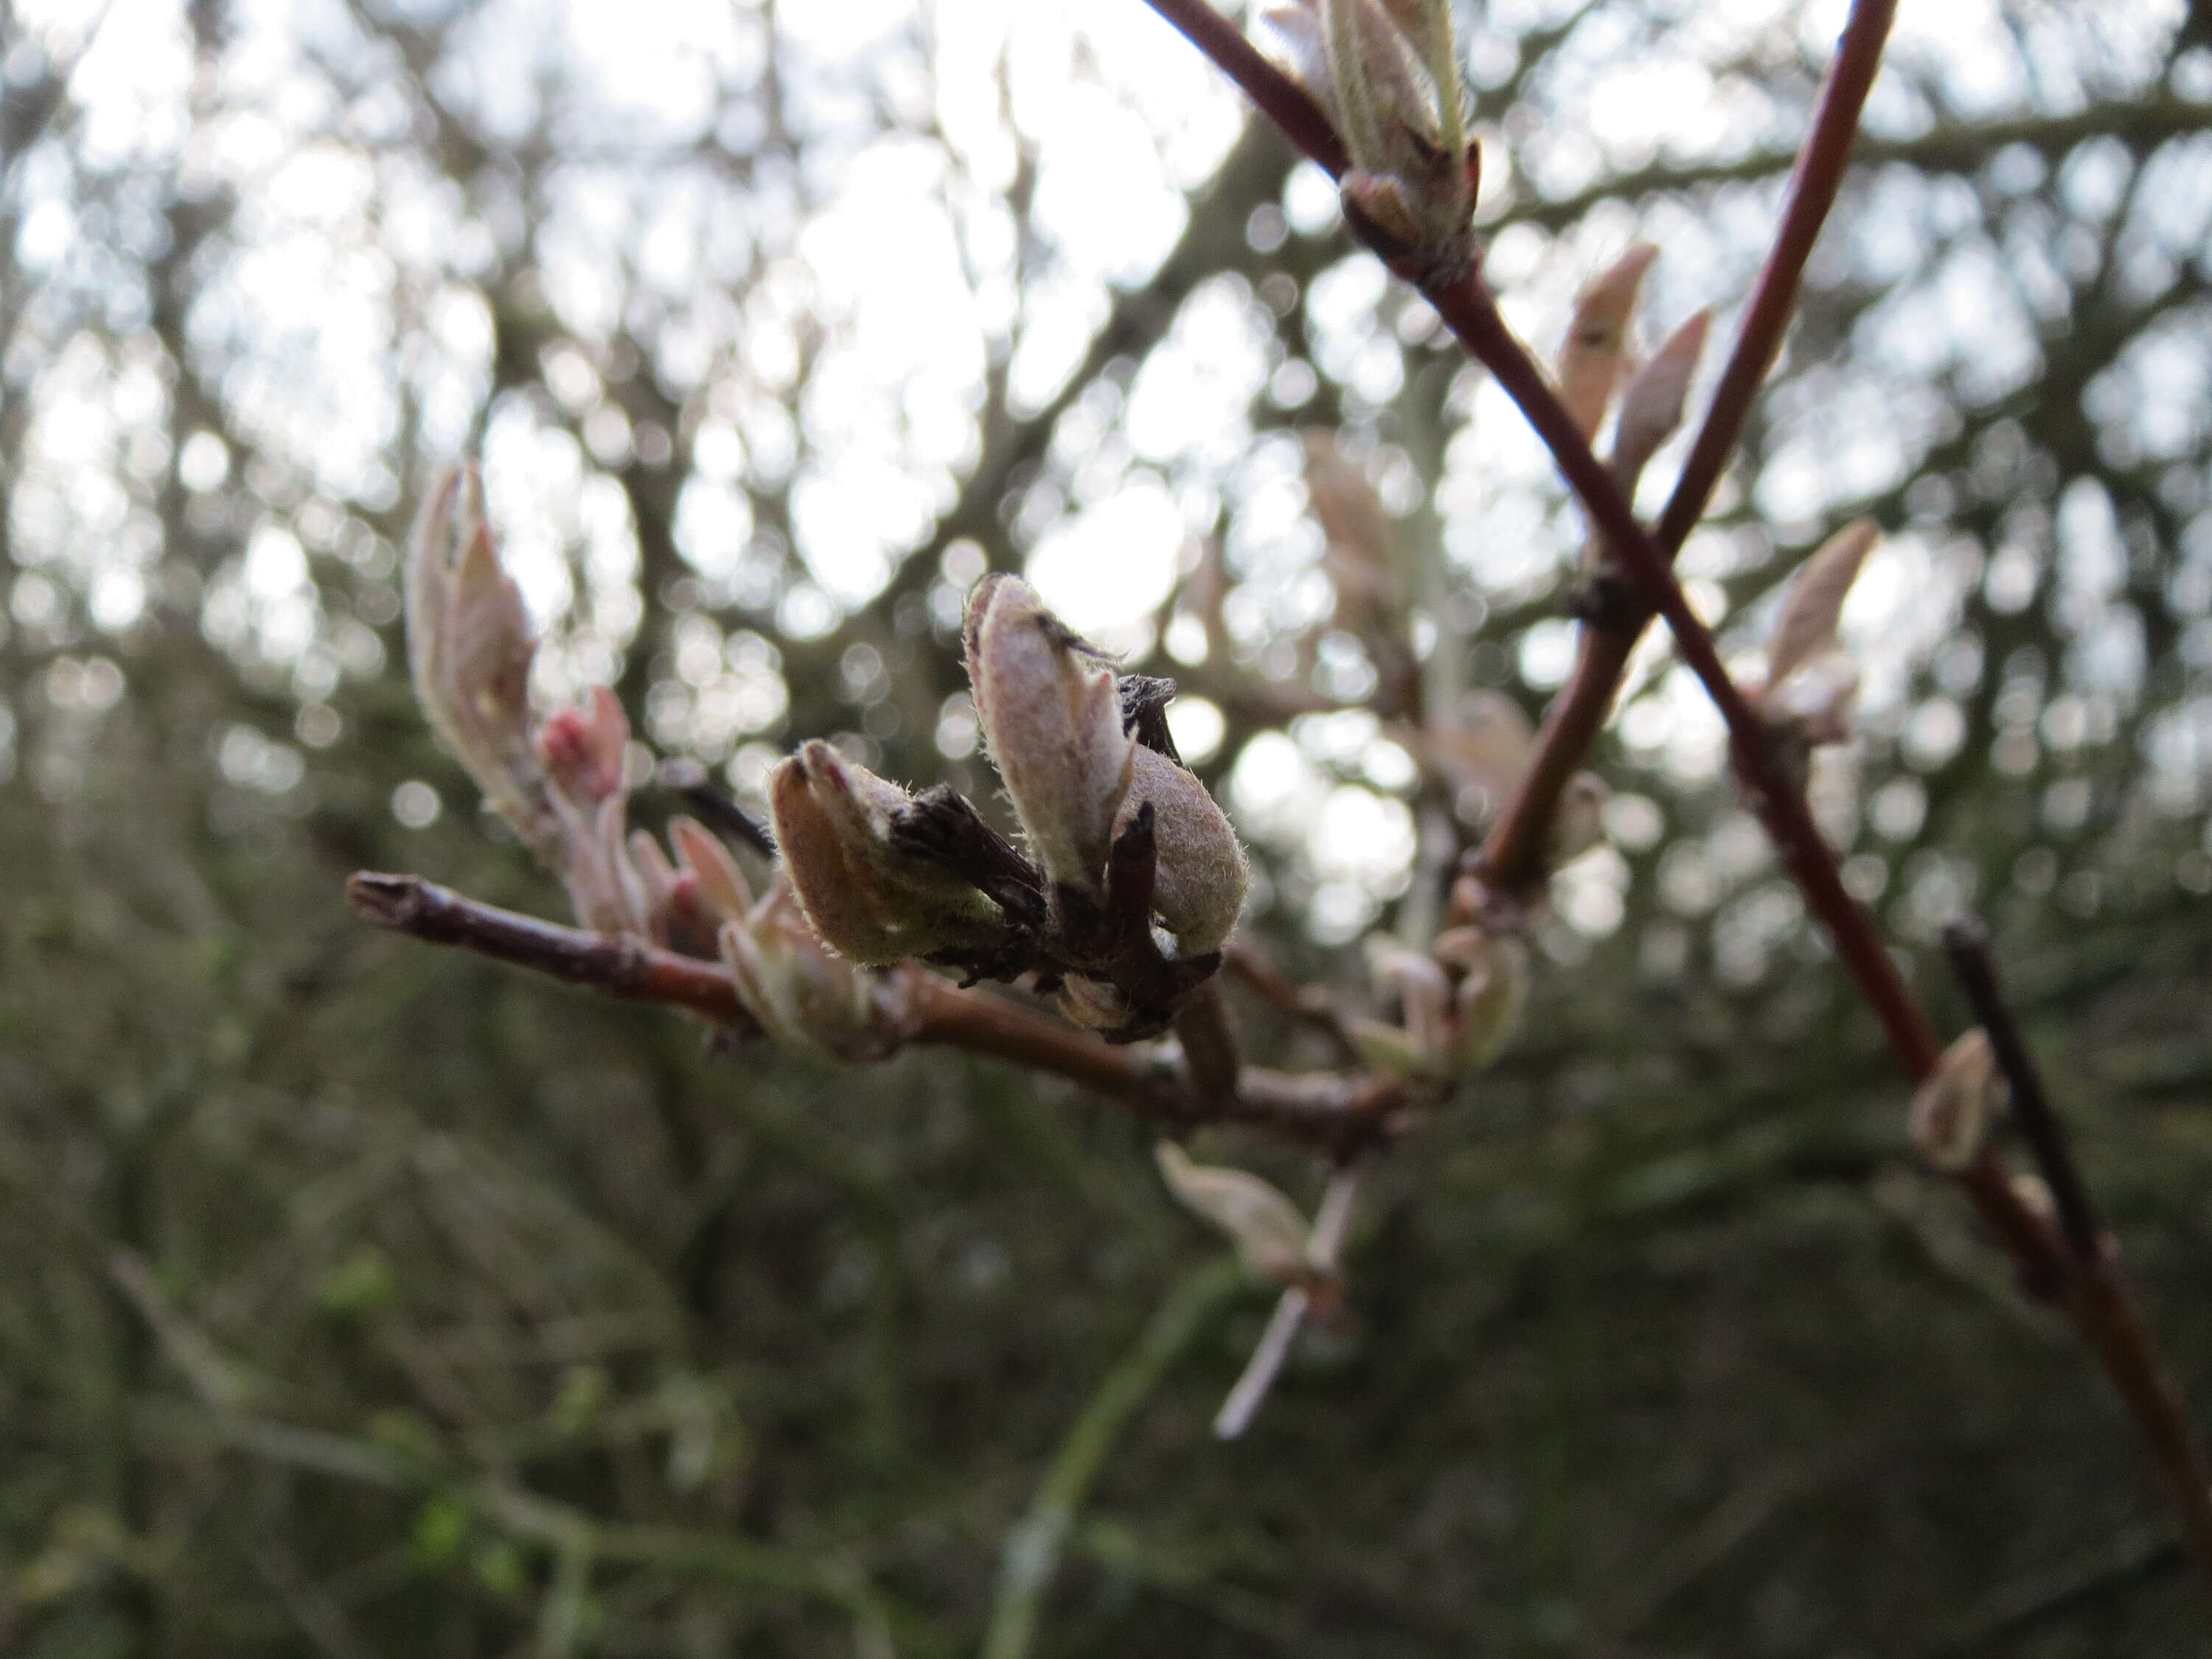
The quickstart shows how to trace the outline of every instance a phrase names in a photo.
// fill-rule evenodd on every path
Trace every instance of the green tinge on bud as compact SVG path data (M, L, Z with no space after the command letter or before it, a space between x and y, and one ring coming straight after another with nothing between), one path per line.
M1985 1032L1975 1027L1953 1042L1915 1094L1909 1116L1909 1133L1917 1149L1936 1170L1954 1175L1970 1167L1980 1154L1993 1117L2002 1109L2007 1091Z
M1436 1076L1448 1068L1450 1043L1450 983L1443 969L1433 958L1412 950L1388 934L1371 935L1365 943L1370 976L1377 988L1395 998L1402 1008L1404 1032L1424 1073Z
M838 1061L861 1062L883 1059L900 1047L913 1031L904 981L896 973L880 974L831 953L810 924L781 871L745 921L726 923L718 939L740 1002L773 1040L792 1051Z
M416 695L435 735L473 778L489 805L514 827L532 849L556 867L562 863L561 830L545 799L544 781L534 752L527 685L536 644L518 589L501 566L483 513L480 483L473 468L449 468L439 476L411 530L404 577L409 660Z
M799 900L822 939L851 962L881 965L951 948L985 943L995 936L1000 925L997 908L971 886L894 844L894 817L911 801L906 792L847 758L828 744L815 739L779 765L770 777L770 805L775 835Z
M1152 908L1176 942L1178 957L1186 958L1216 951L1226 942L1239 917L1249 881L1249 868L1243 849L1226 818L1201 781L1186 768L1149 748L1139 746L1133 750L1130 781L1115 826L1117 834L1147 802L1153 807L1156 865Z
M1155 1152L1169 1189L1186 1207L1218 1227L1230 1238L1248 1270L1283 1286L1306 1285L1317 1276L1310 1259L1310 1230L1303 1215L1282 1192L1261 1177L1242 1170L1196 1164L1175 1142L1160 1141Z
M1050 613L1025 583L1001 574L980 583L970 600L966 625L968 672L984 738L1034 855L1050 880L1097 898L1103 894L1107 855L1138 747L1124 731L1116 677L1111 665Z
M1455 1065L1460 1075L1472 1075L1489 1067L1517 1032L1524 1014L1532 975L1526 945L1519 939L1471 927L1455 929L1437 937L1435 947L1436 957L1461 973L1453 1003L1456 1040Z
M1431 1081L1436 1077L1438 1055L1428 1050L1405 1028L1365 1016L1349 1016L1343 1020L1344 1031L1364 1063L1376 1072L1406 1081Z

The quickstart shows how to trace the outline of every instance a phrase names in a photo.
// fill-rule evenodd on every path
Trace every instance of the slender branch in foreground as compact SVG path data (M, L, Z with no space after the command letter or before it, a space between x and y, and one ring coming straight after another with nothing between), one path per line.
M2072 1260L2060 1292L2070 1315L2106 1360L2138 1431L2153 1450L2154 1464L2182 1520L2189 1553L2212 1577L2212 1485L2208 1485L2202 1452L2173 1388L2164 1374L2119 1267L2117 1244L2105 1228L2002 987L1986 927L1978 919L1963 918L1945 927L1942 945L2008 1088L2012 1106L2051 1194Z
M1138 1048L1108 1044L1087 1032L994 994L962 990L920 968L904 968L915 1042L959 1048L1063 1077L1157 1121L1180 1127L1210 1121L1246 1122L1341 1154L1393 1131L1407 1096L1401 1085L1370 1076L1243 1069L1228 1093L1197 1092ZM414 875L362 872L348 879L349 901L364 921L432 943L456 946L616 996L678 1006L743 1031L755 1029L724 966L638 942L568 927L490 906Z
M1791 174L1778 229L1744 313L1733 348L1655 533L1656 545L1670 566L1701 518L1788 330L1806 264L1837 198L1895 10L1895 0L1855 4L1825 79L1812 123ZM1476 862L1486 884L1515 896L1533 890L1546 877L1548 843L1560 796L1602 727L1648 617L1633 617L1623 623L1589 623L1581 629L1577 658L1570 680L1548 708L1521 787L1486 839Z
M1866 88L1878 68L1895 0L1856 0L1814 131L1793 179L1793 202L1717 398L1662 526L1671 540L1647 533L1539 365L1509 328L1476 268L1419 270L1376 248L1394 270L1418 286L1474 357L1490 369L1536 430L1615 559L1673 633L1680 655L1705 687L1728 726L1732 765L1793 880L1881 1026L1901 1069L1917 1085L1936 1067L1941 1048L1871 918L1843 886L1838 866L1771 736L1729 675L1672 573L1672 555L1697 520L1785 328L1801 272L1844 164ZM1958 1178L1978 1212L2014 1255L2025 1282L2058 1286L2077 1325L2117 1385L2188 1532L2192 1553L2212 1583L2212 1510L2204 1467L2154 1350L2109 1254L2069 1276L2061 1241L2014 1189L1997 1153L1990 1149ZM1310 131L1311 100L1202 0L1150 0L1271 115L1289 105L1304 112L1284 129L1316 162L1340 173L1343 156L1316 143ZM1600 726L1618 683L1619 669L1589 651L1578 668L1579 703L1560 714L1541 779L1529 785L1524 812L1540 824Z
M2012 1106L2051 1195L2067 1240L2077 1261L2095 1262L2105 1252L2105 1231L2066 1135L2004 994L1987 929L1979 920L1967 916L1946 926L1942 939L1956 977L2008 1084Z

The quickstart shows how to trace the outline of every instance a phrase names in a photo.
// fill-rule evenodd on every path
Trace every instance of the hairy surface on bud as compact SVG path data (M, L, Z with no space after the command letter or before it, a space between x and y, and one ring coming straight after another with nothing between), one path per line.
M884 964L988 939L997 930L998 909L973 887L903 849L894 842L895 817L911 800L906 792L840 754L832 745L815 739L778 766L770 778L770 802L775 835L799 900L823 939L840 954L860 963Z
M1115 826L1117 834L1148 801L1153 806L1156 866L1152 908L1176 940L1178 957L1197 957L1220 948L1234 929L1249 880L1246 856L1231 827L1201 781L1182 765L1147 748L1139 747L1133 753L1130 781Z
M881 1060L899 1048L913 1032L905 981L897 973L882 974L831 953L802 910L793 888L780 872L745 921L727 923L720 930L720 946L741 1003L775 1042L797 1053L850 1063Z
M453 468L441 473L422 505L411 530L404 580L410 669L416 697L436 737L469 773L488 802L544 860L559 864L561 830L545 799L544 781L532 746L528 681L536 644L518 589L500 565L483 509L481 490L474 469Z
M1304 1284L1315 1275L1308 1257L1310 1231L1303 1215L1283 1193L1260 1176L1241 1170L1196 1164L1175 1142L1161 1141L1155 1152L1169 1189L1187 1207L1219 1229L1229 1237L1249 1271L1285 1286Z
M1000 574L980 583L970 600L966 626L968 672L984 738L1033 854L1050 881L1097 897L1103 893L1107 856L1138 747L1124 731L1116 678L1111 665L1060 623L1019 579Z
M1917 1149L1938 1170L1955 1174L1971 1166L1980 1155L1991 1121L2005 1103L2006 1088L1984 1030L1975 1027L1953 1042L1915 1094L1909 1117L1909 1133Z

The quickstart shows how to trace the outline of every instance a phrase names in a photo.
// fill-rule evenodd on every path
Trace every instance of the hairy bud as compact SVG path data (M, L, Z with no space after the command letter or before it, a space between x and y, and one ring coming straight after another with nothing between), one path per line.
M1287 66L1320 104L1342 142L1350 164L1340 184L1346 216L1395 262L1408 263L1418 277L1446 279L1462 274L1474 256L1470 225L1476 192L1476 154L1468 138L1449 0L1299 0L1267 13Z
M1187 1207L1222 1231L1231 1239L1247 1269L1285 1287L1305 1284L1316 1276L1309 1259L1310 1231L1304 1217L1285 1194L1260 1176L1241 1170L1198 1164L1175 1142L1161 1141L1156 1150L1158 1162L1171 1193Z
M974 887L908 851L894 839L896 819L912 803L908 793L846 757L827 743L813 739L776 768L769 782L775 833L797 896L820 937L841 955L856 963L883 964L989 939L997 931L998 909Z
M1106 860L1138 747L1125 731L1114 667L1048 611L1025 582L1001 574L980 583L970 600L966 625L968 672L987 748L1002 778L1032 853L1050 881L1096 897L1103 894Z
M1176 942L1176 956L1185 958L1216 951L1226 941L1240 914L1249 876L1244 852L1228 821L1200 781L1184 767L1148 748L1138 747L1132 757L1131 779L1115 830L1119 833L1146 802L1153 805L1156 863L1152 909Z
M1953 1042L1914 1096L1909 1119L1910 1134L1917 1149L1936 1170L1954 1174L1971 1166L1981 1152L1991 1121L2005 1103L2006 1085L1997 1070L1986 1033L1976 1027Z

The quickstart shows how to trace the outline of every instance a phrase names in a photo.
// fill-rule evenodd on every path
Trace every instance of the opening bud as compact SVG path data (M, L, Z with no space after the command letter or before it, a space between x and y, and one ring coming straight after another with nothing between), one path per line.
M811 740L776 768L769 783L774 830L797 898L823 942L852 962L877 964L991 941L1003 926L997 907L969 884L909 851L896 837L898 821L914 805L907 792L848 759L825 741Z
M981 731L1033 854L1050 881L1096 898L1102 896L1107 857L1138 748L1125 731L1113 665L1062 624L1019 579L999 574L979 585L970 600L966 625L968 668Z
M1180 1203L1225 1233L1249 1271L1285 1287L1308 1285L1317 1277L1309 1256L1310 1230L1304 1217L1286 1195L1263 1178L1239 1169L1198 1164L1176 1143L1162 1140L1155 1151L1166 1184Z

